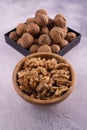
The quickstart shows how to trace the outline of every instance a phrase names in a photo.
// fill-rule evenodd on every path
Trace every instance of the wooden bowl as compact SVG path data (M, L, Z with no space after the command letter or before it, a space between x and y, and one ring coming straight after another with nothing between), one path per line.
M60 56L56 54L51 53L41 52L42 53L37 53L29 55L25 57L20 61L18 63L15 67L14 69L12 78L14 87L18 94L24 99L29 102L31 102L41 104L48 104L57 102L58 103L62 101L70 95L73 90L75 86L76 78L75 72L72 66L67 60ZM52 99L43 100L39 99L36 99L31 97L22 91L19 87L17 81L17 75L18 71L22 68L21 67L26 59L29 58L33 58L34 57L39 57L47 59L56 58L58 62L68 63L70 66L71 77L72 85L68 88L70 89L61 96L57 97L56 97Z

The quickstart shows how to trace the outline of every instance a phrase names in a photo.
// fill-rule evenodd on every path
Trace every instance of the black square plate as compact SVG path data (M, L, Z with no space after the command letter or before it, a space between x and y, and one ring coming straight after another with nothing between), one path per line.
M9 36L10 32L17 30L15 29L17 28L14 29L5 34L4 33L5 39L7 43L8 44L12 47L14 48L21 53L26 56L30 54L30 52L26 49L21 46L22 45L16 44L18 43L14 41L9 38ZM74 32L75 33L77 37L71 42L62 49L56 54L58 54L62 56L65 54L75 46L79 43L81 38L81 34L69 28L68 27L68 32Z

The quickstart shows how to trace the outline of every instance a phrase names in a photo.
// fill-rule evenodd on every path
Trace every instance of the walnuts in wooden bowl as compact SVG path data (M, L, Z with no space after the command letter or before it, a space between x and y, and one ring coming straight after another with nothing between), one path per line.
M63 100L70 95L74 88L76 78L74 70L71 64L62 57L52 53L44 52L42 53L37 53L29 55L21 60L16 66L13 73L13 83L16 90L20 96L29 102L37 103L42 104L47 104L57 102L59 102Z

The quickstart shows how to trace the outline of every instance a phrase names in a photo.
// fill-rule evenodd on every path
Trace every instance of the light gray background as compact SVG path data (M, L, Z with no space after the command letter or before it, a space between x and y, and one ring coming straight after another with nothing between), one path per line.
M0 0L0 130L87 130L87 12L87 1L85 0L77 0L79 1L73 0L47 0L49 1L43 0ZM23 22L29 17L34 15L35 11L40 8L46 8L50 17L54 17L57 13L62 13L66 18L68 22L67 23L68 26L82 34L82 38L80 43L65 55L64 54L64 58L68 59L75 69L77 75L77 79L76 86L73 92L66 100L59 104L53 105L40 106L36 105L30 104L23 100L15 91L13 87L12 80L12 73L15 66L20 59L24 57L24 56L15 50L7 44L6 43L4 39L4 33L5 33L16 27L18 23Z

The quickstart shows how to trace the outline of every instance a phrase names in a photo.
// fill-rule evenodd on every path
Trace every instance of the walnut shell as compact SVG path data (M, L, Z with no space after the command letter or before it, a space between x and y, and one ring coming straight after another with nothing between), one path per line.
M64 39L62 39L60 43L59 44L59 45L61 49L65 47L68 43L68 41Z
M40 31L40 28L37 24L33 23L28 23L30 24L26 25L26 32L28 32L33 35L37 35Z
M61 28L57 27L53 27L50 31L50 36L54 43L58 43L62 40L63 36L63 32Z
M60 52L60 46L56 44L53 44L50 46L53 53L58 53L59 50Z
M21 24L18 24L16 29L16 33L20 36L24 33L26 29L26 25L23 23L19 23Z
M37 52L37 51L39 47L39 45L35 44L31 46L29 50L30 53L34 53Z
M41 45L37 51L38 52L51 52L51 48L47 45L42 45L42 47Z
M68 32L65 39L69 42L73 41L76 37L76 34L73 32Z
M36 11L35 15L36 17L43 14L47 15L47 11L44 9L40 9Z
M27 48L28 48L33 44L34 40L33 36L32 35L28 33L24 33L21 38L18 39L17 43L21 45L22 47Z
M48 34L43 34L39 37L38 41L39 45L44 45L45 44L50 45L51 44L51 40Z
M12 31L11 33L10 31L9 38L15 41L17 41L19 37L19 35L15 32L17 31Z
M29 18L26 20L26 24L33 23L37 22L36 21L35 18Z
M47 28L48 26L49 30L53 28L54 26L54 20L50 18L48 20Z
M40 33L41 34L49 34L49 29L45 26L46 27L42 27Z
M47 25L48 23L48 17L44 14L42 14L36 17L36 22L39 26L43 27Z
M54 22L56 26L63 28L66 26L66 20L64 16L60 14L57 14L54 19Z

